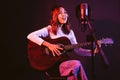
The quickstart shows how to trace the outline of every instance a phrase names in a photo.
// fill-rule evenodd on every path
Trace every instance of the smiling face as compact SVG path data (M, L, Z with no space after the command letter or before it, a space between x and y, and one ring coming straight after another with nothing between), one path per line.
M58 17L58 21L62 24L66 23L68 18L68 15L66 11L63 7L60 7Z
M69 34L70 30L70 25L69 20L68 16L69 17L64 7L60 6L56 6L52 9L51 14L50 24L52 27L52 29L55 34L56 34L58 27L62 27L62 31L66 34Z

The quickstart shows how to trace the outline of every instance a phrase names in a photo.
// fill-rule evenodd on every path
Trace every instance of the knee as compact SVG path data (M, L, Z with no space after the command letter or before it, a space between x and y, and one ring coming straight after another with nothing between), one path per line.
M81 67L79 66L81 66L81 62L77 60L73 60L75 66Z

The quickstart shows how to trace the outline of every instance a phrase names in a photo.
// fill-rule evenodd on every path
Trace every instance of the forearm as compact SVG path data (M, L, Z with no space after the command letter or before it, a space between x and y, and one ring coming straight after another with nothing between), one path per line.
M50 46L50 43L46 41L43 41L42 45L48 47Z
M27 40L28 39L33 42L41 46L44 41L44 40L36 35L32 34L30 34L27 36Z
M28 39L33 42L41 46L44 41L41 37L45 37L48 36L48 30L46 26L45 28L43 28L39 30L32 32L29 34L28 33L27 39Z

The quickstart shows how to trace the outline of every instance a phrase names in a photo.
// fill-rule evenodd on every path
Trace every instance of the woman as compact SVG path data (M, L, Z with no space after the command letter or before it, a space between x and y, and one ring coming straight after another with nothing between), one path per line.
M51 53L54 57L59 56L63 55L62 54L62 52L61 52L64 48L57 44L54 44L44 39L44 38L48 36L52 39L56 39L61 37L65 37L69 40L71 44L77 44L77 41L74 33L72 29L70 29L70 26L68 18L69 17L65 9L63 9L65 8L61 6L57 6L52 10L51 14L52 14L50 21L50 25L47 26L39 30L33 32L28 35L27 38L28 39L33 42L40 46L44 46L48 48L51 52L50 55ZM78 76L82 77L81 78L81 80L88 80L88 79L83 68L81 63L79 62L81 61L75 60L71 60L67 55L65 56L61 59L59 59L57 63L59 62L59 71L61 76L68 76L67 79L68 80L78 80ZM81 48L76 48L78 49L74 49L75 53L79 55L86 56L90 56L91 54L91 52L92 51ZM70 74L71 72L73 75L74 76L69 76ZM65 42L64 39L63 42ZM53 64L52 66L54 66Z

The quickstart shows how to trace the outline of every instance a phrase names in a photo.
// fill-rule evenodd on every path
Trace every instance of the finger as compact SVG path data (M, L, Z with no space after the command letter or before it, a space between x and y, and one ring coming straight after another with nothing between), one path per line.
M95 54L98 53L98 48L95 48L94 52Z
M63 50L62 46L61 48L60 45L57 45L56 48L60 50Z
M98 44L100 48L101 46L101 41L98 41Z
M61 54L61 52L57 49L56 48L55 52L59 57Z
M59 50L63 50L63 48L59 47L58 48Z
M55 56L55 53L52 49L52 55Z
M57 55L60 56L62 54L58 49L57 51Z

